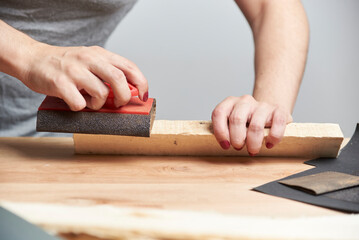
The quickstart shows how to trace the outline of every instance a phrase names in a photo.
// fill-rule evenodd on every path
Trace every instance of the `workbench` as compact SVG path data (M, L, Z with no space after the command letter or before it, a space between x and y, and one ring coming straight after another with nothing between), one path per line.
M115 206L194 211L212 212L250 216L289 217L345 215L343 213L290 200L271 196L251 190L252 188L277 179L312 168L302 162L310 159L302 158L237 157L139 156L95 155L82 155L74 154L73 138L51 138L17 137L15 138L0 138L0 201L57 203L75 205L87 205L110 204Z

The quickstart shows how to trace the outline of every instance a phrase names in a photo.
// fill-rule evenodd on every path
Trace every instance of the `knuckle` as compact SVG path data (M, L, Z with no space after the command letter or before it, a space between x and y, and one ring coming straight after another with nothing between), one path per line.
M241 102L242 101L247 102L254 100L253 96L247 94L240 97Z
M287 121L286 122L286 117L282 114L280 114L276 116L273 120L274 124L281 125L285 125Z
M103 48L97 45L95 45L88 47L88 48L94 51L102 51L103 49Z
M212 115L212 120L217 118L225 114L225 112L221 107L217 107L213 110Z
M79 111L85 108L86 106L86 104L75 102L73 102L69 104L70 109L73 111Z
M124 61L124 63L128 68L133 69L137 68L137 65L133 62L130 60L125 58Z
M250 126L249 124L249 129L250 131L258 133L257 132L263 131L263 127L259 124L255 122L251 122Z
M227 97L226 97L224 101L233 101L237 99L237 97L233 96L229 96Z
M148 88L147 84L147 80L142 78L138 77L136 81L136 86L137 86L141 88Z
M258 107L262 109L265 109L271 107L271 105L265 102L259 102Z
M54 90L58 90L62 88L62 86L63 88L66 82L66 77L62 75L58 75L58 76L52 78L51 77L49 81L50 87L50 88Z
M88 62L92 61L93 58L91 54L87 51L82 51L78 54L77 55L77 59L82 62Z
M243 124L244 124L248 121L246 119L238 115L234 114L232 114L229 118L229 123L232 124L238 125Z
M125 105L129 102L131 98L131 94L129 93L125 93L127 94L121 94L120 96L116 97L116 105L121 106Z
M84 46L78 46L80 47L73 48L74 52L80 52L78 53L87 52L90 47Z
M283 117L280 117L276 118L274 122L275 122L275 124L281 125L285 125L286 123L286 118L282 116Z
M78 76L80 75L80 71L78 67L77 66L73 64L70 64L66 66L65 69L65 73L70 76Z
M103 101L99 102L101 101L94 101L93 98L90 105L92 106L87 106L90 108L94 110L98 110L101 109L102 105L103 107L104 102Z
M116 61L120 59L120 60L122 64L126 69L130 71L134 71L138 68L136 64L129 60L125 58L115 54L112 55L112 60Z
M117 55L113 53L111 53L108 57L109 62L113 62L112 63L120 61L119 60L118 55Z
M106 86L105 88L101 87L102 88L98 88L96 92L94 97L97 98L102 99L106 99L109 93L109 90Z
M135 80L134 84L141 86L143 86L147 85L147 80L142 73L138 70L130 70L130 73L133 77L134 82Z
M117 83L119 83L125 80L126 82L126 77L124 73L118 69L114 68L112 68L108 71L111 71L109 72L111 77L112 75L114 80Z

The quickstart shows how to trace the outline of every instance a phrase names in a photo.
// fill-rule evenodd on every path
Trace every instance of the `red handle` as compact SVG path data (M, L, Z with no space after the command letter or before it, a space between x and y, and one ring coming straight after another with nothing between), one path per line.
M139 93L137 88L131 84L129 82L128 85L131 92L131 96L138 96ZM111 84L109 84L105 82L105 84L109 89L110 90L109 93L108 98L114 98L114 94L112 89L110 85Z
M115 109L117 108L114 103L114 95L113 91L109 83L104 82L104 83L109 89L109 93L106 101L103 107L104 108ZM138 89L134 86L132 84L128 83L129 88L131 93L131 96L134 97L139 95ZM88 93L84 90L82 90L80 91L82 95L88 95Z
M131 95L132 96L138 96L139 94L138 89L134 86L132 84L128 83L129 89L130 87Z
M109 94L105 103L103 107L104 108L116 109L117 108L114 103L114 94L112 89L110 85L111 84L109 84L105 82L105 85L110 89ZM131 96L134 97L139 95L138 89L134 86L132 84L128 83L129 88L131 93Z

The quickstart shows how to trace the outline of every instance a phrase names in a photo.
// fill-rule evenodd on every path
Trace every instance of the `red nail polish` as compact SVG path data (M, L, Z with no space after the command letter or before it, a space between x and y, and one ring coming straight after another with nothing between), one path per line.
M148 94L149 95L147 91L143 96L143 101L146 102L147 102L148 98Z
M239 148L236 148L234 147L235 150L239 151L243 149L243 147Z
M226 141L221 141L220 144L222 148L226 150L230 148L230 144L229 141L225 140Z
M266 146L268 150L269 149L273 148L274 145L273 144L268 142L267 144L266 142Z
M248 152L248 154L252 157L253 157L257 154L255 154Z

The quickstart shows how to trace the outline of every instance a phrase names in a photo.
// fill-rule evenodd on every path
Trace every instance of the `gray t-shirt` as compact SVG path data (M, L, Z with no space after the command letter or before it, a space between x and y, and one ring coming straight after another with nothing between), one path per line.
M34 0L30 1L22 0L0 0L0 19L15 28L27 34L36 40L53 45L60 46L89 46L96 45L103 46L112 32L120 21L133 6L137 0ZM0 72L0 136L49 136L54 134L36 132L36 117L37 109L41 103L45 96L34 92L29 89L17 79Z

